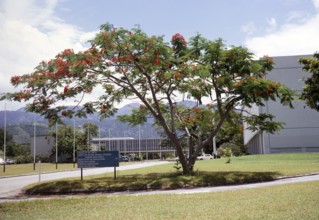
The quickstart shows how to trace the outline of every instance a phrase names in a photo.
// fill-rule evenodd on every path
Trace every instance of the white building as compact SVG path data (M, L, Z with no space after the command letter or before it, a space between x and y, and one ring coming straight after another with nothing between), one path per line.
M284 128L276 134L272 134L259 132L244 131L244 143L250 154L290 153L295 152L319 152L319 112L311 109L305 105L304 101L300 100L293 101L294 109L282 105L278 102L270 101L266 101L264 107L254 107L250 110L256 114L263 113L271 113L277 117L273 120L285 122ZM307 56L284 56L280 57L274 57L275 67L266 77L270 79L284 84L291 89L296 90L299 95L304 84L302 80L303 77L308 75L308 73L302 70L302 67L299 63L299 58Z

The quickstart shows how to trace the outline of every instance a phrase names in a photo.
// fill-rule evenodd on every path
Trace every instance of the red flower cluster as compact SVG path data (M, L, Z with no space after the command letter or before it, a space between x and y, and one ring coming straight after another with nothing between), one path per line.
M159 59L155 59L154 64L156 65L160 65L161 61Z
M74 54L74 51L71 49L65 49L62 53L63 55L67 55Z
M66 86L64 88L64 94L66 94L68 92L69 88L70 87Z
M20 76L13 76L11 79L11 83L14 85L16 85L20 83Z
M67 62L60 58L59 58L55 60L55 63L57 67L66 67L67 66Z
M273 58L268 56L269 55L265 55L264 54L263 59L268 61L269 63L273 64L274 63Z
M180 43L185 46L187 45L187 43L185 39L181 34L177 33L174 35L173 36L171 40L172 45L173 44Z
M24 99L26 100L30 98L31 96L31 91L29 90L23 90L25 91L21 91L18 93L17 94L15 98L16 101L20 101Z

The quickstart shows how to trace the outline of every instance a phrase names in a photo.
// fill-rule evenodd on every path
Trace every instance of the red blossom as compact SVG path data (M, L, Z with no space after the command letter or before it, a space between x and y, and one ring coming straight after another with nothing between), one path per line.
M158 59L157 58L154 62L155 65L160 65L161 61Z
M66 49L61 53L64 55L74 54L74 51L71 49Z
M69 72L70 73L68 69L64 68L60 68L55 72L54 76L56 77L65 76L63 75L70 76Z
M65 86L64 89L64 94L66 94L67 93L69 89L68 86Z
M59 58L55 60L55 62L56 66L61 67L65 67L67 65L67 61L66 63L63 59Z
M112 62L118 62L120 60L116 57L113 57L112 60Z
M181 34L177 33L174 35L173 36L171 40L172 44L180 43L185 46L187 45L187 43L185 39Z
M273 58L267 55L265 55L264 54L263 59L269 61L270 63L274 63Z
M20 76L13 76L11 79L11 83L14 85L16 85L20 83Z
M20 101L24 99L25 99L25 100L30 98L31 96L31 91L29 90L23 90L25 91L20 91L15 98L15 100Z
M183 73L179 72L176 72L174 75L175 80L176 79L180 79L184 76Z

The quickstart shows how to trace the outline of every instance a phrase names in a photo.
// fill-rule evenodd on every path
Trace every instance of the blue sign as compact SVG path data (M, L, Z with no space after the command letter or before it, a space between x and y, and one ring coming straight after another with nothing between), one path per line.
M119 165L119 152L117 151L81 151L77 152L77 162L78 168L85 168L104 167L118 167Z

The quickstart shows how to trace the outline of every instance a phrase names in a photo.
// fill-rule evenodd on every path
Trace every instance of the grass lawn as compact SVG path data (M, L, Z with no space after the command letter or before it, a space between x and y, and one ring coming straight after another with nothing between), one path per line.
M33 163L29 163L27 164L14 164L6 165L6 172L3 172L3 165L0 165L0 177L3 176L11 176L27 174L36 174L40 171L38 169L40 164L36 163L35 171L34 169L33 171ZM56 169L56 164L54 163L41 163L41 172L52 172L70 170L77 169L76 164L74 169L73 167L73 163L59 163L58 165L58 169Z
M29 163L27 164L14 164L6 165L6 172L3 172L3 165L0 165L0 177L8 176L12 176L28 174L38 174L39 170L39 165L37 162L36 165L35 170L33 170L33 163ZM73 163L59 163L58 165L58 169L56 169L56 164L54 163L41 163L41 173L50 172L57 172L69 170L77 170L77 164L75 164L75 168L73 167ZM131 162L121 162L120 164L121 166L131 164Z
M26 220L30 219L34 220L39 219L75 219L79 220L92 219L183 219L305 219L309 220L314 219L319 219L319 181L311 182L261 188L200 194L171 195L109 196L103 196L61 199L56 199L16 202L12 203L4 203L0 204L0 219L22 219Z
M218 159L214 160L198 161L195 168L196 171L194 175L180 175L173 167L173 163L145 168L117 172L117 179L113 181L113 173L108 173L96 176L86 177L81 182L78 178L46 182L29 186L25 191L29 194L76 193L74 192L115 191L134 190L157 189L167 189L182 188L204 186L214 186L246 183L268 181L283 176L289 176L312 173L319 173L319 153L306 153L302 154L288 154L266 155L257 155L245 156L233 158L230 164L226 164L226 159Z

